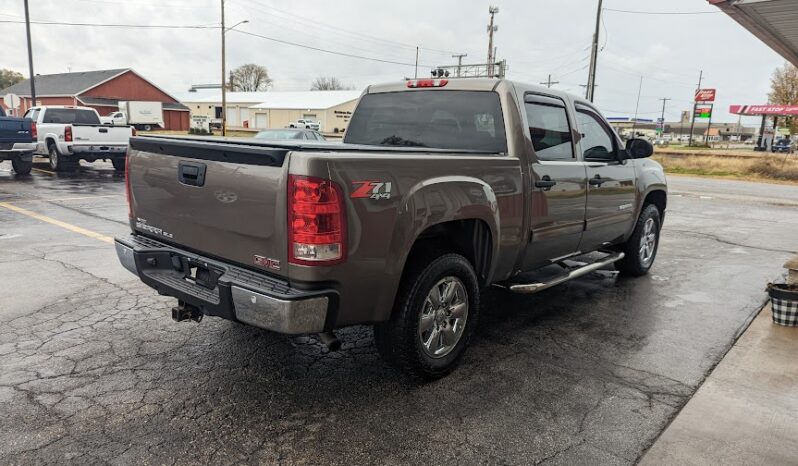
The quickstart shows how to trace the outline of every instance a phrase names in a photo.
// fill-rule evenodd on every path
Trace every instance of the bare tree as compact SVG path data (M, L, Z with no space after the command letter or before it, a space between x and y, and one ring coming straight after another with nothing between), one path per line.
M267 90L272 84L272 79L269 77L267 68L263 66L255 64L245 64L231 71L229 87L231 91L242 91L246 92L263 91Z
M771 90L768 96L770 104L789 105L798 105L798 68L786 62L783 67L777 68L772 77L771 82ZM786 118L792 134L798 133L798 119L791 117Z
M313 82L310 91L329 90L350 90L355 88L352 86L343 84L338 78L334 77L322 77L324 76L315 78Z
M0 90L4 89L24 80L24 76L20 73L9 69L0 69Z

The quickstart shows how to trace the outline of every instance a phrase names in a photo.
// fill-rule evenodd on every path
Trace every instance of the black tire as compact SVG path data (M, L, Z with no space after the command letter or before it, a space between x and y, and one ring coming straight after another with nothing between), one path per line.
M144 125L143 128L144 131L150 131L152 130L152 126L147 124L148 125Z
M644 207L636 223L633 233L626 243L619 245L618 250L625 253L625 257L619 261L615 262L615 267L622 275L631 276L641 276L647 274L655 260L659 244L659 239L661 227L661 216L659 211L655 205L647 203ZM643 249L643 241L647 237L649 241L646 250L650 254L644 254ZM649 222L653 222L653 230L646 236L646 229ZM653 233L653 247L650 243L651 236Z
M78 169L79 165L79 161L74 159L67 158L60 154L56 145L52 143L49 147L50 168L57 172L70 171L74 171Z
M32 161L24 161L20 159L12 159L12 167L16 174L21 175L30 175L32 168Z
M125 172L126 160L125 158L113 158L115 159L111 159L112 164L114 168L117 172Z
M390 320L376 324L374 328L376 346L383 359L416 379L433 380L444 376L451 372L460 361L470 341L477 323L479 312L479 288L477 276L471 264L461 255L450 253L432 256L419 254L410 260L399 289ZM466 296L458 292L458 297L452 297L451 302L467 303L465 323L459 336L452 348L438 356L429 355L425 348L419 329L422 312L427 309L426 300L436 284L448 279L455 279L453 283L459 283ZM450 326L451 331L456 335L455 326ZM451 315L443 318L455 320ZM436 331L439 323L434 323ZM426 314L432 316L434 311ZM430 333L429 342L433 339ZM451 325L450 321L443 325Z

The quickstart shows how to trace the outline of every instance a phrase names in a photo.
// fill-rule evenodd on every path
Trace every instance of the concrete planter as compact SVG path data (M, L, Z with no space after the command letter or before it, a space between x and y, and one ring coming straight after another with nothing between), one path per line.
M795 285L779 284L769 284L768 291L772 305L772 314L773 322L780 325L794 327L798 326L798 289Z

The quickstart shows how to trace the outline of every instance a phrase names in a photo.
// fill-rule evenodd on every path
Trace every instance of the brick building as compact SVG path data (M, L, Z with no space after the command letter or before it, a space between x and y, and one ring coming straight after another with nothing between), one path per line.
M187 130L189 126L189 109L167 93L134 71L129 69L120 69L41 75L35 76L35 83L38 105L74 105L94 108L103 116L117 110L119 101L155 101L163 103L163 119L166 130ZM28 79L0 91L0 96L10 93L20 96L22 102L18 110L21 115L31 106L30 85Z

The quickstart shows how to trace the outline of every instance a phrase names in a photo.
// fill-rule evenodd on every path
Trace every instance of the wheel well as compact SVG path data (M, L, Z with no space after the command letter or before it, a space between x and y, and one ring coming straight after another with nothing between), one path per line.
M660 190L649 192L649 194L646 196L643 205L652 204L656 206L660 214L660 217L664 217L667 203L667 196L665 192Z
M484 221L476 219L467 219L441 223L429 227L418 236L411 249L406 264L416 257L422 257L436 251L454 252L462 255L471 263L475 270L482 286L486 285L487 277L490 269L492 254L492 235L489 227Z
M49 150L52 146L56 144L54 139L50 138L47 138L46 141L46 146L48 149Z

